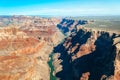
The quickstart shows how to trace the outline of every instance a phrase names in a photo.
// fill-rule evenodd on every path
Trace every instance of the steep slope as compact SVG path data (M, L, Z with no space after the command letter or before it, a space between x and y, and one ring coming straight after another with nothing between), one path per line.
M120 80L120 34L118 33L107 32L105 31L86 28L86 24L92 23L95 21L83 20L75 20L66 18L61 20L56 18L42 18L34 16L12 16L8 17L1 17L0 20L0 27L1 25L0 32L0 80L49 80L53 79L50 76L54 77L54 74L58 79L59 80ZM51 60L53 60L53 65L50 69L47 62ZM66 35L66 37L63 36ZM55 71L50 71L53 70Z
M60 44L54 48L54 53L55 53L53 57L54 61L53 63L55 67L55 73L56 77L61 80L119 80L119 68L120 68L118 59L119 57L119 50L118 50L120 46L119 45L120 41L119 36L120 38L120 34L110 33L112 32L99 31L86 28L78 25L76 31L72 32L69 37L65 38L64 42Z
M64 37L64 35L56 28L56 24L60 21L57 19L53 19L55 18L49 19L37 17L21 16L14 16L12 17L3 17L1 20L6 26L0 28L0 80L50 80L50 69L47 62L49 61L49 56L53 49L53 46L58 44ZM4 21L5 19L5 22L10 20L10 22L9 24L5 24ZM4 26L2 25L0 25L0 26ZM9 27L6 27L7 26Z
M115 44L114 42L115 45L116 43L116 55L115 64L115 68L114 75L115 73L114 77L114 80L119 80L120 78L120 38L118 38L114 39Z

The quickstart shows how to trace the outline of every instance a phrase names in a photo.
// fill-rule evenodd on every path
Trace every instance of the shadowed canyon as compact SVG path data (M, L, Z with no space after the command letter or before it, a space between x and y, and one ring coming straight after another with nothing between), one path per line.
M97 28L88 27L88 25L92 25L96 23L96 21L94 20L85 19L65 18L57 18L53 17L49 18L34 16L0 16L0 80L120 80L120 30L117 28L113 30L109 30L108 31L109 27L102 27L95 29Z

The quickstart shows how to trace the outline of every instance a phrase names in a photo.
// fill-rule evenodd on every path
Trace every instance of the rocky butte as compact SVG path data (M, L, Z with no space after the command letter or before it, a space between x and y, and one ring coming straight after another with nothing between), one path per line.
M99 30L93 29L86 27L86 24L90 24L94 23L94 21L88 20L78 20L67 18L62 19L58 18L43 18L35 16L9 16L5 17L5 16L0 17L0 80L52 80L50 72L51 72L51 70L48 64L49 59L49 55L52 53L52 57L54 69L52 75L56 76L57 80L120 80L120 33L117 32L117 33L109 31Z

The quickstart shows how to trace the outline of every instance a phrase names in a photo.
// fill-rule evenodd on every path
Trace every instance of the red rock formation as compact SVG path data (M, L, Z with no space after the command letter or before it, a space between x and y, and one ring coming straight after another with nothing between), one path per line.
M57 77L64 80L89 80L89 78L92 80L98 80L102 79L111 80L120 80L120 68L120 48L119 50L120 46L117 44L120 43L120 39L116 37L120 37L120 35L113 33L102 31L98 31L86 28L82 28L81 26L77 32L71 33L71 35L65 39L65 41L54 48L54 52L60 55L53 61L55 61L54 63L56 70L57 73L56 74ZM117 59L115 59L115 55L117 55ZM58 68L62 66L62 70L61 68ZM88 73L83 73L85 72L90 72ZM116 40L113 39L117 38L116 39ZM59 62L59 63L57 62L58 60ZM113 63L114 61L115 63L115 64ZM64 74L67 73L69 74ZM115 66L115 70L114 68Z
M31 79L31 76L34 71L34 67L36 63L33 58L28 57L24 56L0 56L0 79L3 80L15 80L22 79L27 80Z
M16 23L16 27L14 26L11 25L11 26L3 28L0 29L0 80L49 80L49 67L47 63L49 59L48 59L53 47L53 44L57 44L62 39L63 35L61 35L61 33L56 27L56 26L59 21L58 19L41 19L38 17L32 18L34 17L28 17L20 16L22 17L16 16L12 17L13 23ZM62 37L60 38L58 40L58 37ZM33 21L34 19L35 23ZM19 27L17 27L17 26L21 26Z
M39 50L43 47L44 43L43 41L40 41L30 37L26 36L22 37L18 37L17 34L17 33L22 32L15 28L10 28L6 29L8 28L1 30L1 34L2 33L6 35L1 35L0 46L0 55L4 55L5 56L0 56L0 79L3 80L17 80L19 79L30 80L33 73L35 71L36 59L34 55L34 54L38 53ZM33 57L28 56L30 55L33 55ZM7 53L4 53L5 52Z

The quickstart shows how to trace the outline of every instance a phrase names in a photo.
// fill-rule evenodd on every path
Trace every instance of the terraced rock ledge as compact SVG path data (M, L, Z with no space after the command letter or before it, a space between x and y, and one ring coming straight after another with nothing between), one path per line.
M54 72L58 80L119 80L120 78L120 69L119 71L120 65L120 59L119 61L120 55L120 34L118 33L113 33L108 31L98 30L87 28L83 25L79 25L77 26L71 30L69 30L72 26L69 26L68 30L67 28L67 32L71 32L69 36L63 40L65 41L54 48L53 65L54 63L55 70ZM59 27L64 33L65 29L64 26L68 24L67 23L63 21L64 22L60 23ZM75 23L71 24L73 25ZM63 28L62 26L63 23Z
M78 20L66 18L62 19L58 18L44 18L32 16L14 16L6 17L2 16L4 17L0 17L0 80L57 80L110 80L120 80L120 35L119 30L117 33L112 31L107 31L96 29L86 27L86 25L93 23L94 23L94 21L88 20Z

